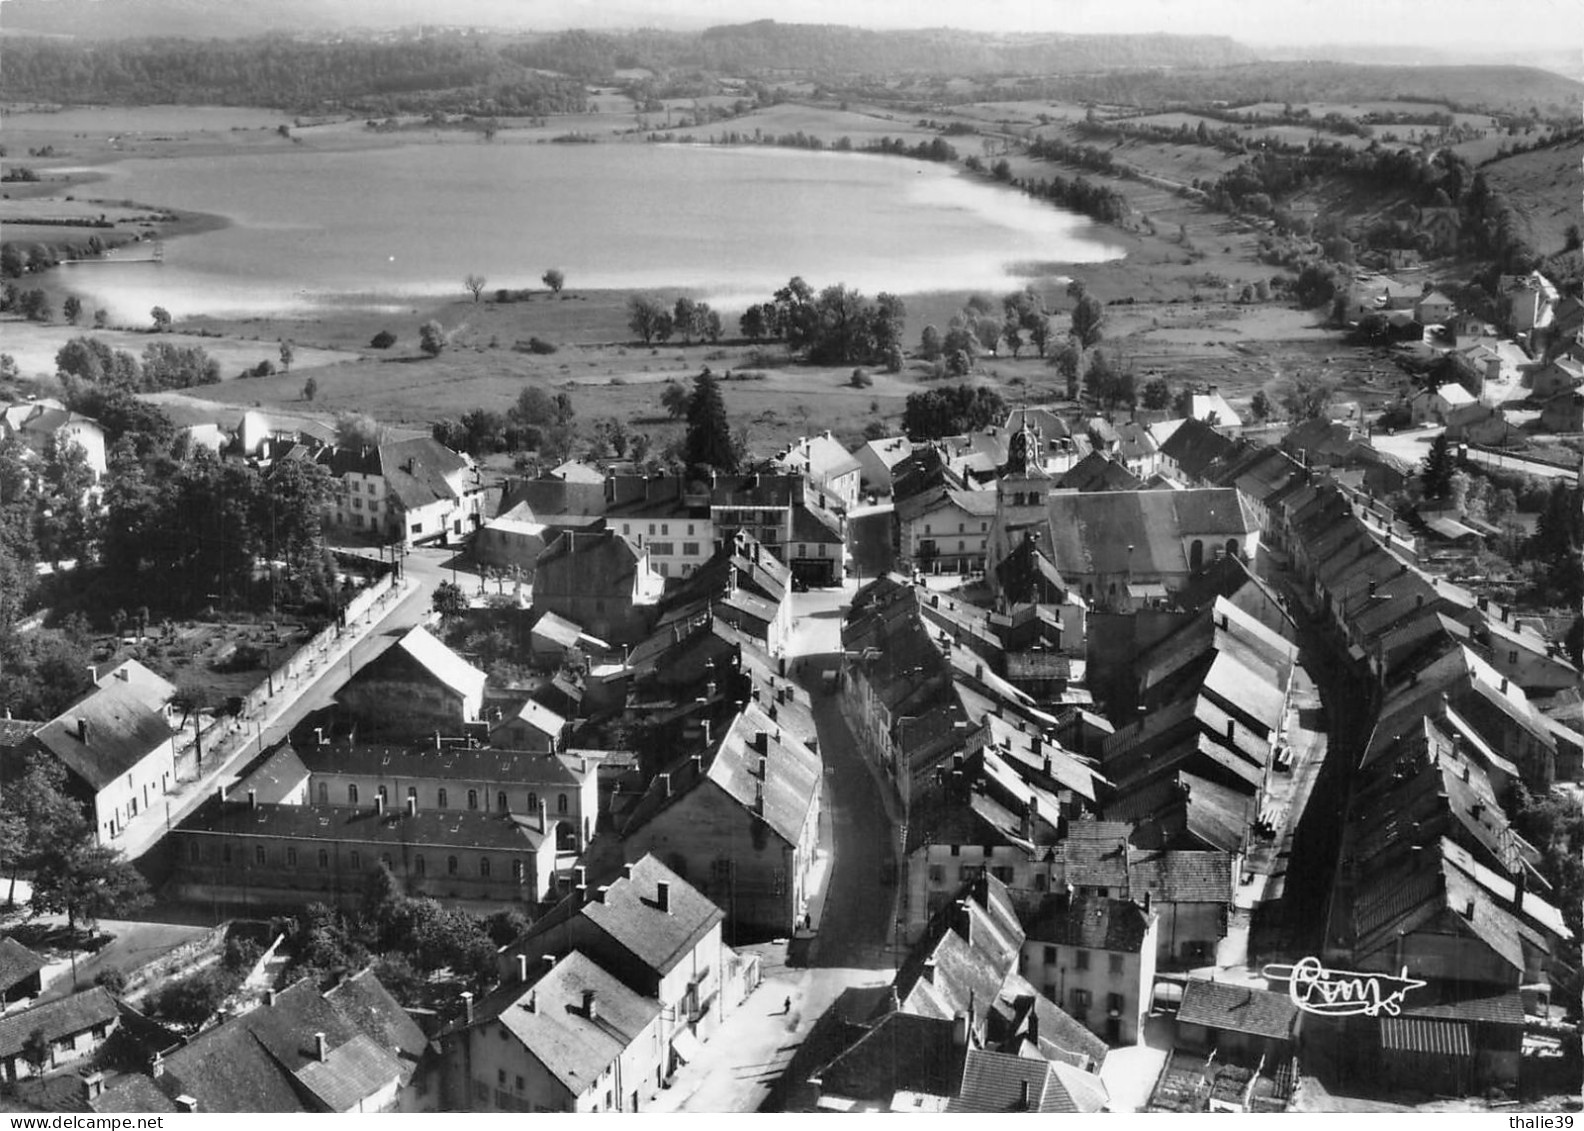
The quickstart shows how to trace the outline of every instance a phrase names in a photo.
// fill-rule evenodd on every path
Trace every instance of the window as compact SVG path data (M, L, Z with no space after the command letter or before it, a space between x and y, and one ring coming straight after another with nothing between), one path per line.
M959 881L968 881L976 879L982 874L984 868L980 865L964 864L959 867Z
M264 845L258 845L255 849L255 863L260 866L266 865L267 861L267 853Z
M348 785L348 803L352 805L358 804L359 800L358 786L354 783Z
M286 850L286 863L288 867L293 868L297 867L297 849L294 847L288 847Z
M1050 945L1043 946L1043 963L1048 966L1055 965L1057 961L1057 947Z
M502 790L497 792L497 810L505 813L508 809L508 800L506 791Z
M959 540L959 552L963 552L965 550L966 544L964 540Z
M695 524L691 523L687 523L687 535L692 536L695 534ZM695 553L696 551L696 545L695 547Z
M1124 1007L1125 1003L1123 994L1114 992L1108 994L1107 1003L1108 1012L1116 1014L1120 1014Z
M802 543L798 543L797 548L797 558L807 558L807 545Z
M318 852L318 867L322 870L327 870L329 866L329 854L327 849L320 849Z
M1515 650L1510 650L1508 654L1508 662L1515 665L1518 661L1518 652Z
M329 796L328 783L324 782L320 782L318 788L318 799L320 804L329 804Z
M388 802L388 793L387 788L384 784L377 785L377 796L379 800Z
M1013 867L1006 865L998 865L991 868L992 875L1001 882L1010 885L1013 881Z
M1075 968L1080 971L1085 971L1089 969L1089 950L1078 948L1075 953Z
M422 533L422 525L420 521L411 525L410 532L415 535Z
M956 857L960 855L960 845L952 844L950 847L950 852L951 856Z
M1047 885L1047 881L1046 876L1042 873L1034 875L1034 888L1036 892L1042 892L1046 891Z
M513 860L513 881L520 884L524 881L526 874L526 868L524 862L520 859Z
M498 1069L498 1074L497 1081L499 1086L505 1087L507 1081L506 1076L507 1075L504 1069ZM501 1031L501 1035L503 1039L507 1036L506 1032L503 1027Z
M557 799L557 814L566 814L569 809L569 805L568 796L564 793L560 793Z
M446 788L442 787L437 790L437 808L444 809L448 808L448 792Z
M1124 956L1117 953L1113 953L1108 956L1108 972L1113 975L1121 975L1124 971Z
M682 552L684 556L694 557L699 555L701 551L699 542L684 542L682 545Z
M529 813L533 813L537 812L539 802L536 792L529 792L527 801Z
M1073 1003L1076 1009L1082 1009L1086 1011L1091 1002L1091 993L1088 989L1075 988L1072 993Z
M361 870L361 859L359 850L352 850L349 855L349 864L351 869L355 871Z
M491 874L491 867L489 858L486 856L481 856L479 862L479 874L481 878L489 878Z
M928 877L931 884L939 884L944 882L945 874L944 866L939 864L930 864L928 870Z
M525 1087L524 1077L518 1074L515 1078L515 1090L519 1092L523 1091Z
M656 532L656 523L648 523L648 535L653 536Z
M477 810L479 806L478 793L477 789L469 789L467 797L467 805L469 810Z
M459 869L459 861L457 856L453 855L448 857L447 862L447 867L448 875L453 876L457 876Z
M423 854L417 854L414 859L414 871L416 876L421 877L426 876L426 862Z
M417 790L415 785L409 785L407 788L407 792L406 796L411 799L417 800Z

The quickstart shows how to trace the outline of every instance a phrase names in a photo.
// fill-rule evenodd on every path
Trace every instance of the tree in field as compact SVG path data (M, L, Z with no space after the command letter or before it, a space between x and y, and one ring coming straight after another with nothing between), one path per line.
M108 311L103 308L95 308L93 319L93 325L95 329L105 329L108 325Z
M1068 338L1050 354L1049 363L1063 378L1066 389L1066 395L1069 400L1077 400L1086 364L1085 350L1073 339Z
M688 415L688 406L690 399L690 394L686 387L679 382L673 380L667 381L661 392L660 400L662 405L672 419L681 419Z
M18 873L35 869L57 834L72 827L72 823L83 821L79 809L67 794L67 778L61 764L51 758L28 754L18 776L0 797L0 865L8 882L7 905L13 904Z
M639 336L645 345L651 345L661 330L662 319L669 321L669 314L665 307L655 298L642 295L632 295L628 301L628 327Z
M384 350L389 348L395 344L397 340L396 336L388 330L382 330L375 334L370 342L371 348Z
M1164 378L1157 377L1146 383L1142 391L1141 404L1145 409L1156 410L1168 408L1172 402L1172 395L1169 384Z
M38 322L48 322L54 317L47 293L43 289L34 288L21 293L17 303L18 310L27 320Z
M686 344L691 344L692 338L699 328L699 304L691 298L679 297L675 303L672 316L675 332L680 333Z
M1105 311L1103 305L1092 295L1084 294L1078 301L1072 313L1071 332L1083 348L1089 349L1102 340Z
M1267 420L1272 416L1273 408L1269 398L1263 389L1256 391L1250 402L1250 412L1258 421L1263 422Z
M74 937L79 924L91 928L103 918L125 918L152 902L147 883L118 848L98 843L80 816L69 837L63 836L45 854L34 870L32 908L38 913L67 915L69 932Z
M159 333L170 332L172 325L172 318L169 312L161 306L156 306L151 309L150 315L153 322L154 332Z
M475 304L480 302L481 295L487 284L487 279L481 275L469 273L463 281L464 288L472 297Z
M1085 376L1085 386L1090 396L1107 407L1113 408L1120 404L1131 404L1135 398L1133 374L1130 369L1105 352L1096 349L1089 358L1088 370Z
M941 334L934 325L927 325L922 332L920 346L921 352L926 360L933 361L940 357L944 348Z
M747 308L739 320L739 329L741 333L752 341L757 342L763 339L769 335L769 322L766 312L766 307L762 304L753 304Z
M1022 290L1008 295L1003 301L1003 335L1011 346L1016 357L1025 340L1037 346L1040 357L1044 358L1050 335L1050 321L1043 297L1037 288L1030 284Z
M684 444L684 460L691 469L710 469L725 473L735 473L740 459L733 441L723 399L717 381L706 367L695 379L687 410L687 429Z
M438 356L443 350L447 343L447 335L439 322L431 320L422 324L420 328L420 347L423 351L431 356Z
M287 340L281 340L279 344L279 354L282 371L289 372L294 358L294 350L291 342Z
M305 382L302 388L302 398L306 401L311 402L316 399L319 386L317 380L314 376L310 376Z
M709 308L707 304L701 304L704 308L704 315L702 321L702 333L713 344L718 343L723 335L724 329L722 318L718 311Z
M565 276L561 269L553 267L546 270L542 277L542 282L550 289L553 294L560 294L565 284Z
M69 323L75 325L81 316L83 308L81 300L75 294L66 298L63 303L63 314Z
M1004 420L1007 410L1004 400L991 388L961 384L916 392L909 395L904 408L903 430L911 440L933 439L982 429L991 423Z

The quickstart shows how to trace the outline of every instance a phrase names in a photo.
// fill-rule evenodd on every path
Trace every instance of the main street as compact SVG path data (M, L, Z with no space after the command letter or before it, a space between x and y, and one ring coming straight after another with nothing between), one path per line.
M824 891L816 903L814 937L747 948L761 957L763 981L703 1047L696 1061L685 1066L645 1110L707 1112L771 1110L778 1104L790 1068L800 1074L808 1067L804 1044L827 1009L849 989L884 985L893 977L894 955L888 948L895 912L896 888L885 882L885 864L894 861L895 827L880 791L831 695L822 686L821 673L840 660L840 623L853 588L794 594L794 626L789 652L800 682L810 695L825 772L823 800L829 815L830 837L820 847L831 854Z

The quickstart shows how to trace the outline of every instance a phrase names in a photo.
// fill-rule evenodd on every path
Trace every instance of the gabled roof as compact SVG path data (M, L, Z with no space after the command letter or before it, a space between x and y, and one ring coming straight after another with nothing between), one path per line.
M603 899L576 906L577 894L572 895L507 949L510 954L525 953L536 958L540 953L533 941L546 930L560 925L570 914L585 918L647 968L662 978L687 956L724 917L719 908L648 853L608 886ZM662 911L657 898L658 883L668 883L668 907Z
M371 968L344 980L323 995L333 1008L380 1047L390 1052L402 1062L405 1082L428 1047L428 1039L412 1016L402 1007L377 978Z
M1136 899L1147 893L1155 900L1165 903L1211 903L1230 904L1233 896L1232 857L1231 852L1182 850L1146 851L1133 850L1129 857L1129 893Z
M1049 943L1122 953L1139 953L1154 918L1131 900L1078 894L1072 897L1061 895L1046 895L1026 924L1027 938L1037 943Z
M148 703L162 706L170 702L178 692L176 686L135 659L127 659L113 667L97 674L95 678L96 686L102 688L120 683L129 686L142 695Z
M471 462L432 438L423 436L381 443L377 447L357 450L336 447L325 449L320 457L333 476L340 477L352 473L383 477L388 494L405 509L412 510L438 501L458 499L462 496L453 482L459 474L472 470Z
M1087 455L1058 479L1059 488L1087 492L1138 490L1142 485L1142 481L1117 460L1103 453L1096 451Z
M114 682L92 692L35 732L33 738L96 792L121 777L173 735L173 729L163 713L148 704L140 690L128 683Z
M954 1095L960 1087L966 1050L954 1045L954 1019L921 1016L894 1009L866 1028L844 1050L817 1071L823 1093L866 1099L886 1099L900 1090L940 1096Z
M1213 421L1218 426L1235 428L1241 426L1242 421L1224 398L1217 393L1192 394L1189 416L1194 419L1207 422Z
M1234 442L1198 417L1180 422L1160 446L1160 453L1174 461L1190 479L1199 479L1213 463L1234 449Z
M827 431L812 437L803 437L777 457L777 461L789 470L807 470L811 476L828 480L860 471L862 465Z
M968 1054L960 1093L949 1102L948 1113L992 1113L1027 1112L1085 1114L1103 1111L1109 1095L1099 1078L1068 1065L981 1049L972 1049Z
M394 645L411 658L443 684L464 698L481 696L487 677L486 673L470 664L420 625L413 628Z
M1236 1032L1269 1039L1288 1040L1295 1038L1300 1012L1288 995L1236 984L1188 978L1177 1018L1177 1025L1195 1024L1222 1031Z
M7 935L0 937L0 992L4 992L40 971L46 964L45 959Z
M192 834L220 833L236 836L255 836L316 842L331 838L346 842L437 850L494 849L503 851L540 850L548 838L553 846L556 824L553 814L546 829L536 819L513 814L459 809L435 810L420 809L412 816L394 808L381 815L372 807L277 805L218 804L211 798L183 822L177 831Z
M521 708L512 716L503 720L492 728L492 734L508 726L520 723L524 723L540 732L558 739L565 731L567 720L535 700L530 699L525 701Z
M1128 839L1132 831L1131 824L1115 821L1075 821L1069 826L1068 837L1062 847L1068 881L1077 887L1096 887L1124 891L1128 882Z
M41 1029L46 1039L52 1042L87 1031L97 1026L108 1024L118 1016L117 1005L109 993L101 987L94 987L68 996L37 1004L25 1009L0 1016L0 1062L5 1062L21 1054L23 1047L34 1030Z
M602 1076L624 1052L660 1014L660 1002L637 994L583 953L575 950L561 958L529 983L513 981L503 986L480 1003L471 1028L485 1030L498 1023L575 1097L599 1085Z
M288 742L274 749L269 756L227 790L227 797L246 800L251 793L258 802L271 804L284 802L309 780L310 772L293 747Z
M1049 554L1061 576L1132 573L1138 575L1183 574L1189 573L1188 540L1199 539L1220 539L1243 541L1258 532L1259 525L1236 489L1201 488L1178 491L1123 491L1051 495L1046 502Z

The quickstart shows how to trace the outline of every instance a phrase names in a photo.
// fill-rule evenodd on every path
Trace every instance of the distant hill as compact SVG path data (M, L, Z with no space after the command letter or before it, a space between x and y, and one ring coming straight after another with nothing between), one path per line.
M1391 101L1436 102L1463 109L1510 113L1539 109L1544 117L1564 115L1576 118L1584 84L1547 70L1518 66L1425 66L1367 65L1321 61L1274 62L1177 70L1115 70L1101 75L1056 78L1041 84L1041 93L1048 97L1151 107L1175 104L1203 105L1218 100L1234 106L1270 101L1352 103Z

